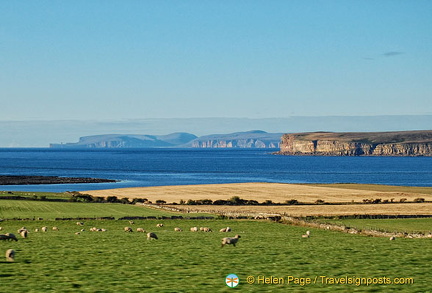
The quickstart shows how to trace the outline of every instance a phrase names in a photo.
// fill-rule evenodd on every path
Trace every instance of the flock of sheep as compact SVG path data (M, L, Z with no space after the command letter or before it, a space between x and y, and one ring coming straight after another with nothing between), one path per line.
M222 238L222 242L221 247L224 247L226 245L231 245L235 246L241 236L236 234L235 237L226 237ZM153 232L148 232L143 228L139 227L135 229L136 232L147 233L147 240L158 239L157 233ZM5 240L18 241L18 238L12 233L6 233L4 234L0 234L0 240ZM6 252L6 261L13 262L15 257L15 251L12 249L8 249ZM191 227L190 230L192 232L196 232L200 231L205 232L212 232L212 229L208 227ZM18 231L22 238L28 238L29 230L25 227L21 227ZM106 232L108 229L93 227L88 230L94 232ZM33 232L47 232L49 227L45 226L40 229L36 228ZM219 230L219 232L225 233L233 231L230 227L226 227ZM122 229L126 232L132 232L135 230L128 226L127 226ZM175 232L181 232L184 230L176 226L174 229ZM52 227L53 232L61 230L56 226ZM81 228L80 232L75 232L76 235L79 235L86 230ZM84 226L84 222L77 222L76 224L79 226ZM159 228L164 226L161 222L155 226ZM129 222L131 225L135 222L131 221ZM0 231L3 229L0 227Z

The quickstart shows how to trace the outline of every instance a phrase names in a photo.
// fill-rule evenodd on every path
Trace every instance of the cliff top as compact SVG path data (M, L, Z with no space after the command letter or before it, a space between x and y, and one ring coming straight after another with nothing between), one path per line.
M350 142L356 142L373 144L396 143L432 143L432 130L423 130L419 131L407 131L385 132L313 132L299 133L285 134L282 139L283 140L289 137L294 137L298 140L310 141L319 140L339 141Z

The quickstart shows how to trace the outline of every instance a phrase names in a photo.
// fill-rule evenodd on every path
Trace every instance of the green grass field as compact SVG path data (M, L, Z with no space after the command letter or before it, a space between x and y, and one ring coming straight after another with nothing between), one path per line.
M422 233L426 234L428 233L432 233L432 218L409 218L405 219L341 219L335 220L331 219L319 220L321 222L340 225L352 227L359 229L365 230L374 230L388 232L393 232Z
M135 221L134 228L141 227L157 233L159 240L148 241L145 234L136 232L130 233L123 232L123 227L130 225L128 221L111 220L107 221L87 221L84 227L87 231L75 235L81 228L72 221L3 221L3 232L15 232L23 225L31 231L44 225L59 227L61 231L31 232L28 238L13 242L1 241L0 246L1 250L12 248L17 251L15 263L0 262L0 282L2 286L13 287L15 292L200 292L229 292L234 289L225 286L225 276L232 273L237 274L240 280L239 290L249 292L283 292L287 291L312 292L388 292L393 289L408 292L426 292L431 289L430 263L432 259L432 241L428 239L399 239L390 242L387 238L376 238L329 231L311 229L311 238L300 238L306 229L265 221L215 220L149 220ZM247 276L254 276L257 283L259 276L285 278L289 276L322 280L319 276L361 278L413 278L414 284L396 285L357 285L313 284L305 285L293 284L246 284ZM220 247L221 237L232 236L238 233L242 236L237 246ZM209 233L188 231L191 226L209 226L216 232ZM88 232L91 226L106 228L108 232ZM228 225L234 230L230 233L221 233L215 231ZM156 229L156 223L164 222L164 227ZM184 232L175 232L173 227L181 227Z
M235 290L246 292L387 292L397 290L401 292L431 292L430 263L432 259L432 239L401 239L390 241L386 238L372 237L292 226L266 221L238 220L136 220L133 228L141 227L158 234L159 240L148 241L144 233L125 233L122 228L130 225L128 221L118 220L87 220L84 227L77 226L75 221L53 221L57 217L106 217L180 215L175 213L130 205L110 204L0 200L0 218L44 218L44 220L28 221L8 220L0 222L1 233L12 232L20 238L18 242L0 241L0 284L17 292L228 292ZM386 223L397 230L409 227L430 227L431 219L407 219L403 220L377 220L376 226ZM410 283L405 285L388 284L362 285L333 283L347 278L355 283L360 278L371 278L370 281L393 281L397 278ZM221 237L242 235L237 247L220 247ZM233 289L225 285L225 277L230 274L238 274L240 281L239 287ZM6 263L3 253L10 248L16 250L16 262ZM211 227L214 233L190 232L189 227ZM30 232L28 238L22 239L16 231L24 225ZM59 226L60 231L34 232L34 228ZM257 284L270 280L263 277L282 278L283 284ZM92 226L107 229L107 232L89 232ZM219 233L219 229L228 226L234 230L229 233ZM299 278L297 284L288 283L288 276ZM311 238L301 238L307 229L311 231ZM247 284L248 276L254 276L254 284ZM184 232L175 232L174 227L181 227ZM299 284L300 280L307 282L309 277L311 284ZM86 230L79 235L74 234L82 228ZM156 223L163 223L165 227L157 228Z
M56 218L70 218L85 217L89 218L102 217L113 217L117 218L129 216L162 216L183 215L185 214L171 212L163 210L144 208L141 206L122 204L100 203L85 203L63 202L35 201L19 200L0 200L0 219L29 218L40 218L52 220ZM191 214L191 216L196 216L207 215L209 214Z

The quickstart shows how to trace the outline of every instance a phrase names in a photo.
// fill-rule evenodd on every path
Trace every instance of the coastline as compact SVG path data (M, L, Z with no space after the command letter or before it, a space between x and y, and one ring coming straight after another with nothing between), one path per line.
M67 184L90 183L102 183L117 182L116 180L108 179L95 178L81 177L70 177L48 176L37 176L15 175L0 175L0 185L29 185L52 184Z

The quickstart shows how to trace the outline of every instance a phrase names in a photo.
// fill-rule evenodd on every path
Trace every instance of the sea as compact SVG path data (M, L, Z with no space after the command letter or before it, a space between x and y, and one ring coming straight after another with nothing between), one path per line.
M368 157L364 156L354 157L322 156L284 156L272 154L278 149L201 149L189 148L185 149L165 148L137 149L66 149L44 148L2 148L0 152L0 175L27 175L104 178L118 180L113 183L39 185L1 185L0 190L15 191L35 191L56 192L135 187L178 185L258 182L293 183L357 183L414 186L432 186L432 157Z

